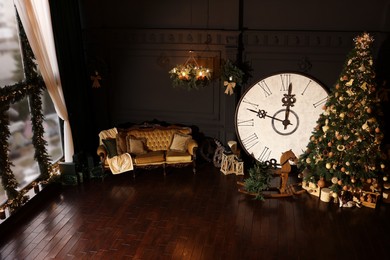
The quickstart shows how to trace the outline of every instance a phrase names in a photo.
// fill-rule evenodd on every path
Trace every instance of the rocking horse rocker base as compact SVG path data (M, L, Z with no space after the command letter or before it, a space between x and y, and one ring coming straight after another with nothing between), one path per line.
M280 187L270 187L266 190L262 192L263 198L275 198L290 197L294 195L304 194L306 190L302 189L298 189L296 188L302 185L299 183L291 184L287 185L288 181L289 174L291 171L291 166L289 162L292 161L295 163L298 161L294 153L290 150L282 154L280 161L281 168L273 170L273 176L280 177ZM239 188L238 191L245 194L253 196L257 196L259 194L249 192L244 189ZM236 183L242 187L244 187L244 182L238 182Z

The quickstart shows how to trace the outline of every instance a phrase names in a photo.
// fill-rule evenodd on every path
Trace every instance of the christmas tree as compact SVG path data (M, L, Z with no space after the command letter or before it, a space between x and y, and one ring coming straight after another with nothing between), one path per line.
M377 89L371 47L373 39L368 33L364 33L354 38L354 47L348 55L339 78L331 92L320 116L307 146L307 150L300 156L299 165L304 174L304 179L322 186L328 181L330 188L336 192L341 190L358 191L368 183L377 182L383 178L384 173L386 156L381 149L382 140L384 135L381 129L380 117L381 117L380 101L377 96Z

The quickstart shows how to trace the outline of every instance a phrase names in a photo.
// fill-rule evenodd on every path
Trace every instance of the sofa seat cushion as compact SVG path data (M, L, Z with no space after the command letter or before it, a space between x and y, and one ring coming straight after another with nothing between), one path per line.
M185 163L193 161L191 155L187 152L182 152L178 151L168 150L166 153L166 162L169 163Z
M139 154L135 156L134 161L136 165L158 164L164 163L165 161L164 155L164 151L150 151L150 152L143 154Z

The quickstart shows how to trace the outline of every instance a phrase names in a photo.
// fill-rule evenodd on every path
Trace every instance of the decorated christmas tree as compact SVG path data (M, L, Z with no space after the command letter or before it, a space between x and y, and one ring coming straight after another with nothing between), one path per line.
M358 191L368 183L381 181L384 176L385 163L386 159L381 149L383 134L380 121L381 115L380 102L378 98L371 46L373 39L368 33L364 33L354 38L354 47L348 55L341 73L324 107L324 111L320 116L304 153L300 156L299 165L304 174L304 180L316 183L321 187L327 182L333 191L347 190L352 191Z

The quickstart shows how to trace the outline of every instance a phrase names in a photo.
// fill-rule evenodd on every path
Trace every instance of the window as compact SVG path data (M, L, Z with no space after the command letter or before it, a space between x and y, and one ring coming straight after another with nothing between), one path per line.
M9 129L11 134L8 139L9 155L9 159L12 164L11 169L18 183L18 190L22 189L30 184L40 175L38 163L34 158L35 150L32 140L33 133L28 95L20 101L11 104L7 113L10 121ZM24 74L20 43L18 35L18 26L16 20L16 13L12 0L2 0L0 3L0 88L13 85L24 80ZM52 163L58 161L63 155L63 151L61 139L59 120L47 91L44 91L41 98L44 118L44 138L47 143L47 151ZM0 205L7 200L6 194L0 180Z

